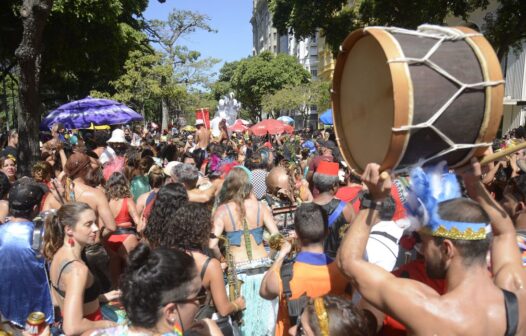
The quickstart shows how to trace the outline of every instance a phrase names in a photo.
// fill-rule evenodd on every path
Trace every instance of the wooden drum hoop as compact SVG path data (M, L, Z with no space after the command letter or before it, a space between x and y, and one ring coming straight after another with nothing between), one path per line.
M352 32L344 41L337 59L333 81L332 101L335 132L341 153L349 165L361 172L369 162L379 163L382 170L398 168L409 168L408 162L402 162L411 138L411 130L393 130L413 125L415 114L414 82L411 76L409 63L404 61L395 61L406 58L399 42L387 28L379 27L370 27ZM479 147L469 147L466 155L455 162L448 162L452 168L465 164L474 156L481 156L487 147L482 145L493 140L497 132L502 114L504 89L502 73L498 60L491 46L483 36L466 27L456 27L451 30L470 35L463 38L472 50L481 68L483 81L493 84L484 86L484 100L484 114L477 137L472 141ZM349 61L351 50L354 56ZM364 104L368 99L373 104ZM412 166L420 163L411 161Z

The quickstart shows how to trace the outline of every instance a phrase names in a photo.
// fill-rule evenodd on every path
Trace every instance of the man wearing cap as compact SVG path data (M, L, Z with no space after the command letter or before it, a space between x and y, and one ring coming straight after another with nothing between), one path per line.
M197 119L195 125L197 129L197 130L195 134L195 140L197 144L197 148L201 148L202 150L206 150L210 142L210 139L211 135L210 130L205 127L205 122L201 119Z
M40 254L39 247L43 237L43 226L35 228L35 224L32 220L38 213L39 204L46 191L44 186L28 177L24 177L15 182L9 193L8 199L10 220L0 226L0 259L2 263L0 274L0 310L1 316L16 326L23 327L28 316L32 312L40 311L46 315L46 323L52 323L54 319L53 308L45 267L45 260Z
M325 253L330 257L335 258L343 234L354 216L354 212L352 204L339 200L335 196L339 187L339 167L338 163L332 162L321 161L318 166L313 178L314 185L319 191L319 195L315 196L313 201L324 209L329 216L328 221L329 233L325 240Z
M314 198L318 195L319 191L317 189L313 184L313 178L314 174L317 170L318 166L321 162L334 162L335 160L334 154L337 150L336 144L332 141L328 141L318 140L319 150L319 155L313 157L309 164L309 168L307 174L307 180L312 187L311 191L312 191Z
M378 164L368 164L362 178L370 193L362 199L360 211L344 238L337 258L340 268L351 280L363 297L380 311L388 312L405 326L410 334L423 335L526 335L526 273L522 268L519 252L516 246L515 233L511 219L489 195L481 181L480 163L474 162L462 172L464 183L473 200L461 197L460 186L455 187L456 179L441 175L439 181L424 177L419 180L425 182L411 188L419 200L414 205L422 204L423 227L421 231L423 253L425 257L426 272L433 278L446 278L446 294L440 295L430 287L412 280L397 278L390 273L363 260L364 249L372 226L379 221L380 215L385 212L384 201L391 190L391 178L380 173ZM490 277L486 258L491 243L491 273ZM488 237L486 227L490 223L494 238ZM447 198L442 195L450 194L454 187L458 190L453 197ZM430 187L449 183L439 190Z

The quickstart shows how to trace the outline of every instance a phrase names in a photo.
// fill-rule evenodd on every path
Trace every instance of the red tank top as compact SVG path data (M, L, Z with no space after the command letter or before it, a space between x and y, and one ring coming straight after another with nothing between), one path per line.
M125 198L122 202L121 208L119 212L115 218L115 221L118 227L125 227L127 228L132 226L132 219L129 213L128 208L128 204L129 198Z

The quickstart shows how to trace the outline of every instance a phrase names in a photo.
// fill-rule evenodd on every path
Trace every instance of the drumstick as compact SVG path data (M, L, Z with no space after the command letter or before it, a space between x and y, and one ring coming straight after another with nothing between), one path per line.
M490 154L485 156L480 160L480 164L483 165L490 163L499 159L515 152L522 149L526 148L526 142L514 146L506 149L492 154Z

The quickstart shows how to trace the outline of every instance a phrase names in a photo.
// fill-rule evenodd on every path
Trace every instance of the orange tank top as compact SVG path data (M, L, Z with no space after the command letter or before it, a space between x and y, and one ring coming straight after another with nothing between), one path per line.
M324 254L305 252L300 252L297 256L293 266L293 274L290 283L291 293L291 300L297 299L305 293L308 297L313 298L319 297L328 294L339 295L352 294L346 289L350 288L349 282L345 278L338 268L336 262ZM290 327L290 320L288 312L287 303L283 291L282 281L280 276L280 299L276 329L276 336L288 335L288 331Z

